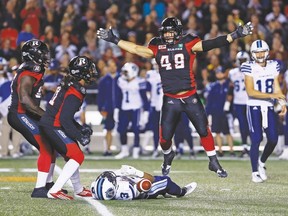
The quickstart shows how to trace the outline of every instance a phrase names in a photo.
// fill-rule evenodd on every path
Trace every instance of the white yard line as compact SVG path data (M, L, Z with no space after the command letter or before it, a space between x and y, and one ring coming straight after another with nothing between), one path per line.
M82 199L86 201L88 203L102 216L114 216L107 208L107 207L98 201L90 197L85 197L87 198L77 196L77 199ZM103 173L101 172L108 170L106 169L80 169L80 172L85 173ZM33 173L37 172L37 169L33 168L22 168L18 170L21 172L29 173ZM13 168L0 168L0 173L3 172L15 172L15 169ZM62 171L62 170L59 166L55 165L55 167L54 172L58 174L59 176ZM70 180L66 183L70 186L69 187L73 188L73 186ZM6 190L10 189L10 187L1 187L0 190Z
M8 168L0 168L0 173L3 172L14 172L15 170L16 169Z

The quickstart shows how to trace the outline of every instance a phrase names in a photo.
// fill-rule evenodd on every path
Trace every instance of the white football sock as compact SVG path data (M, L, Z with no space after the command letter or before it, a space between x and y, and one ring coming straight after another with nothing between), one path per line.
M164 150L162 149L163 154L168 154L172 151L172 147L168 148L170 149Z
M62 171L60 175L53 186L49 191L49 193L55 193L62 189L62 188L65 184L71 177L79 167L80 165L79 163L72 159L69 159L67 163L64 166Z
M259 159L258 163L261 167L265 167L265 163L264 163Z
M83 187L81 183L80 184L80 179L79 168L78 168L71 177L70 179L72 183L74 189L74 193L78 194L79 193L83 191Z
M55 163L51 163L50 168L47 179L47 183L49 183L53 181L53 176L55 165Z
M37 173L37 177L36 184L35 188L45 187L48 175L48 172L44 172L38 171Z

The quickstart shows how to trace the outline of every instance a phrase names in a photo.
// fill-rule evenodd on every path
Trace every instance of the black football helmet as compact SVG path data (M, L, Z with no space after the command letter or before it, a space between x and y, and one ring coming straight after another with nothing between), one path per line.
M26 62L31 61L37 64L46 66L47 68L50 62L50 52L47 45L43 42L37 39L32 39L27 41L23 44L23 45L21 49L22 57L23 61Z
M69 73L70 75L78 80L82 80L81 79L85 80L85 82L90 84L91 83L96 80L99 76L99 74L94 63L93 63L91 59L85 56L76 56L70 60L69 65Z
M174 17L168 17L163 20L161 24L161 28L159 29L160 35L160 36L165 43L172 44L177 40L179 40L183 33L183 26L181 22L178 18ZM167 32L171 32L169 31L173 31L175 32L174 37L172 40L164 37L164 33Z

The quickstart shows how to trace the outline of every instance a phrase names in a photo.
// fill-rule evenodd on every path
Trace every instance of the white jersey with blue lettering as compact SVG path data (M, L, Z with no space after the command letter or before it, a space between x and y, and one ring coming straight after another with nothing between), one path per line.
M120 88L122 92L122 98L121 109L124 110L133 110L142 108L143 104L142 99L140 94L140 90L146 88L146 84L144 79L139 77L137 77L129 82L121 77L119 77L118 81L118 85Z
M267 60L266 62L266 66L264 67L260 66L259 64L254 61L251 61L243 63L240 70L247 76L251 76L253 78L254 84L254 89L264 93L273 93L274 91L274 81L275 77L277 77L280 71L280 67L277 61L273 60ZM260 99L249 97L248 96L248 100L247 105L252 106L273 106L274 104L274 100L272 99Z
M245 78L244 74L240 71L240 68L236 67L238 68L234 68L229 71L229 78L233 84L234 85L233 96L233 103L238 105L242 105L247 104L248 96L245 87L244 78Z
M150 99L151 103L151 107L155 107L155 110L160 111L162 107L163 99L163 91L161 82L161 78L159 72L155 70L148 70L146 74L146 78L147 82L149 82L151 86L151 94Z
M116 180L117 182L117 187L116 194L114 199L119 200L132 200L137 198L140 194L140 193L137 189L136 181L137 182L141 180L142 179L137 177L117 176Z

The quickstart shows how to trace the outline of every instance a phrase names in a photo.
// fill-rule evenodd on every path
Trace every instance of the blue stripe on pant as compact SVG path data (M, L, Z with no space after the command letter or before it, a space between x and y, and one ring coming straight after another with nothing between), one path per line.
M260 106L248 106L248 111L247 116L249 125L250 133L251 145L250 152L250 156L252 168L252 172L257 172L258 168L259 148L260 144L263 139L263 134L262 117L261 110ZM269 156L270 156L274 149L276 145L278 140L277 123L276 115L273 107L268 107L267 118L268 123L268 127L264 129L264 131L266 135L267 140L267 144L265 146L261 159L262 162L265 162Z

